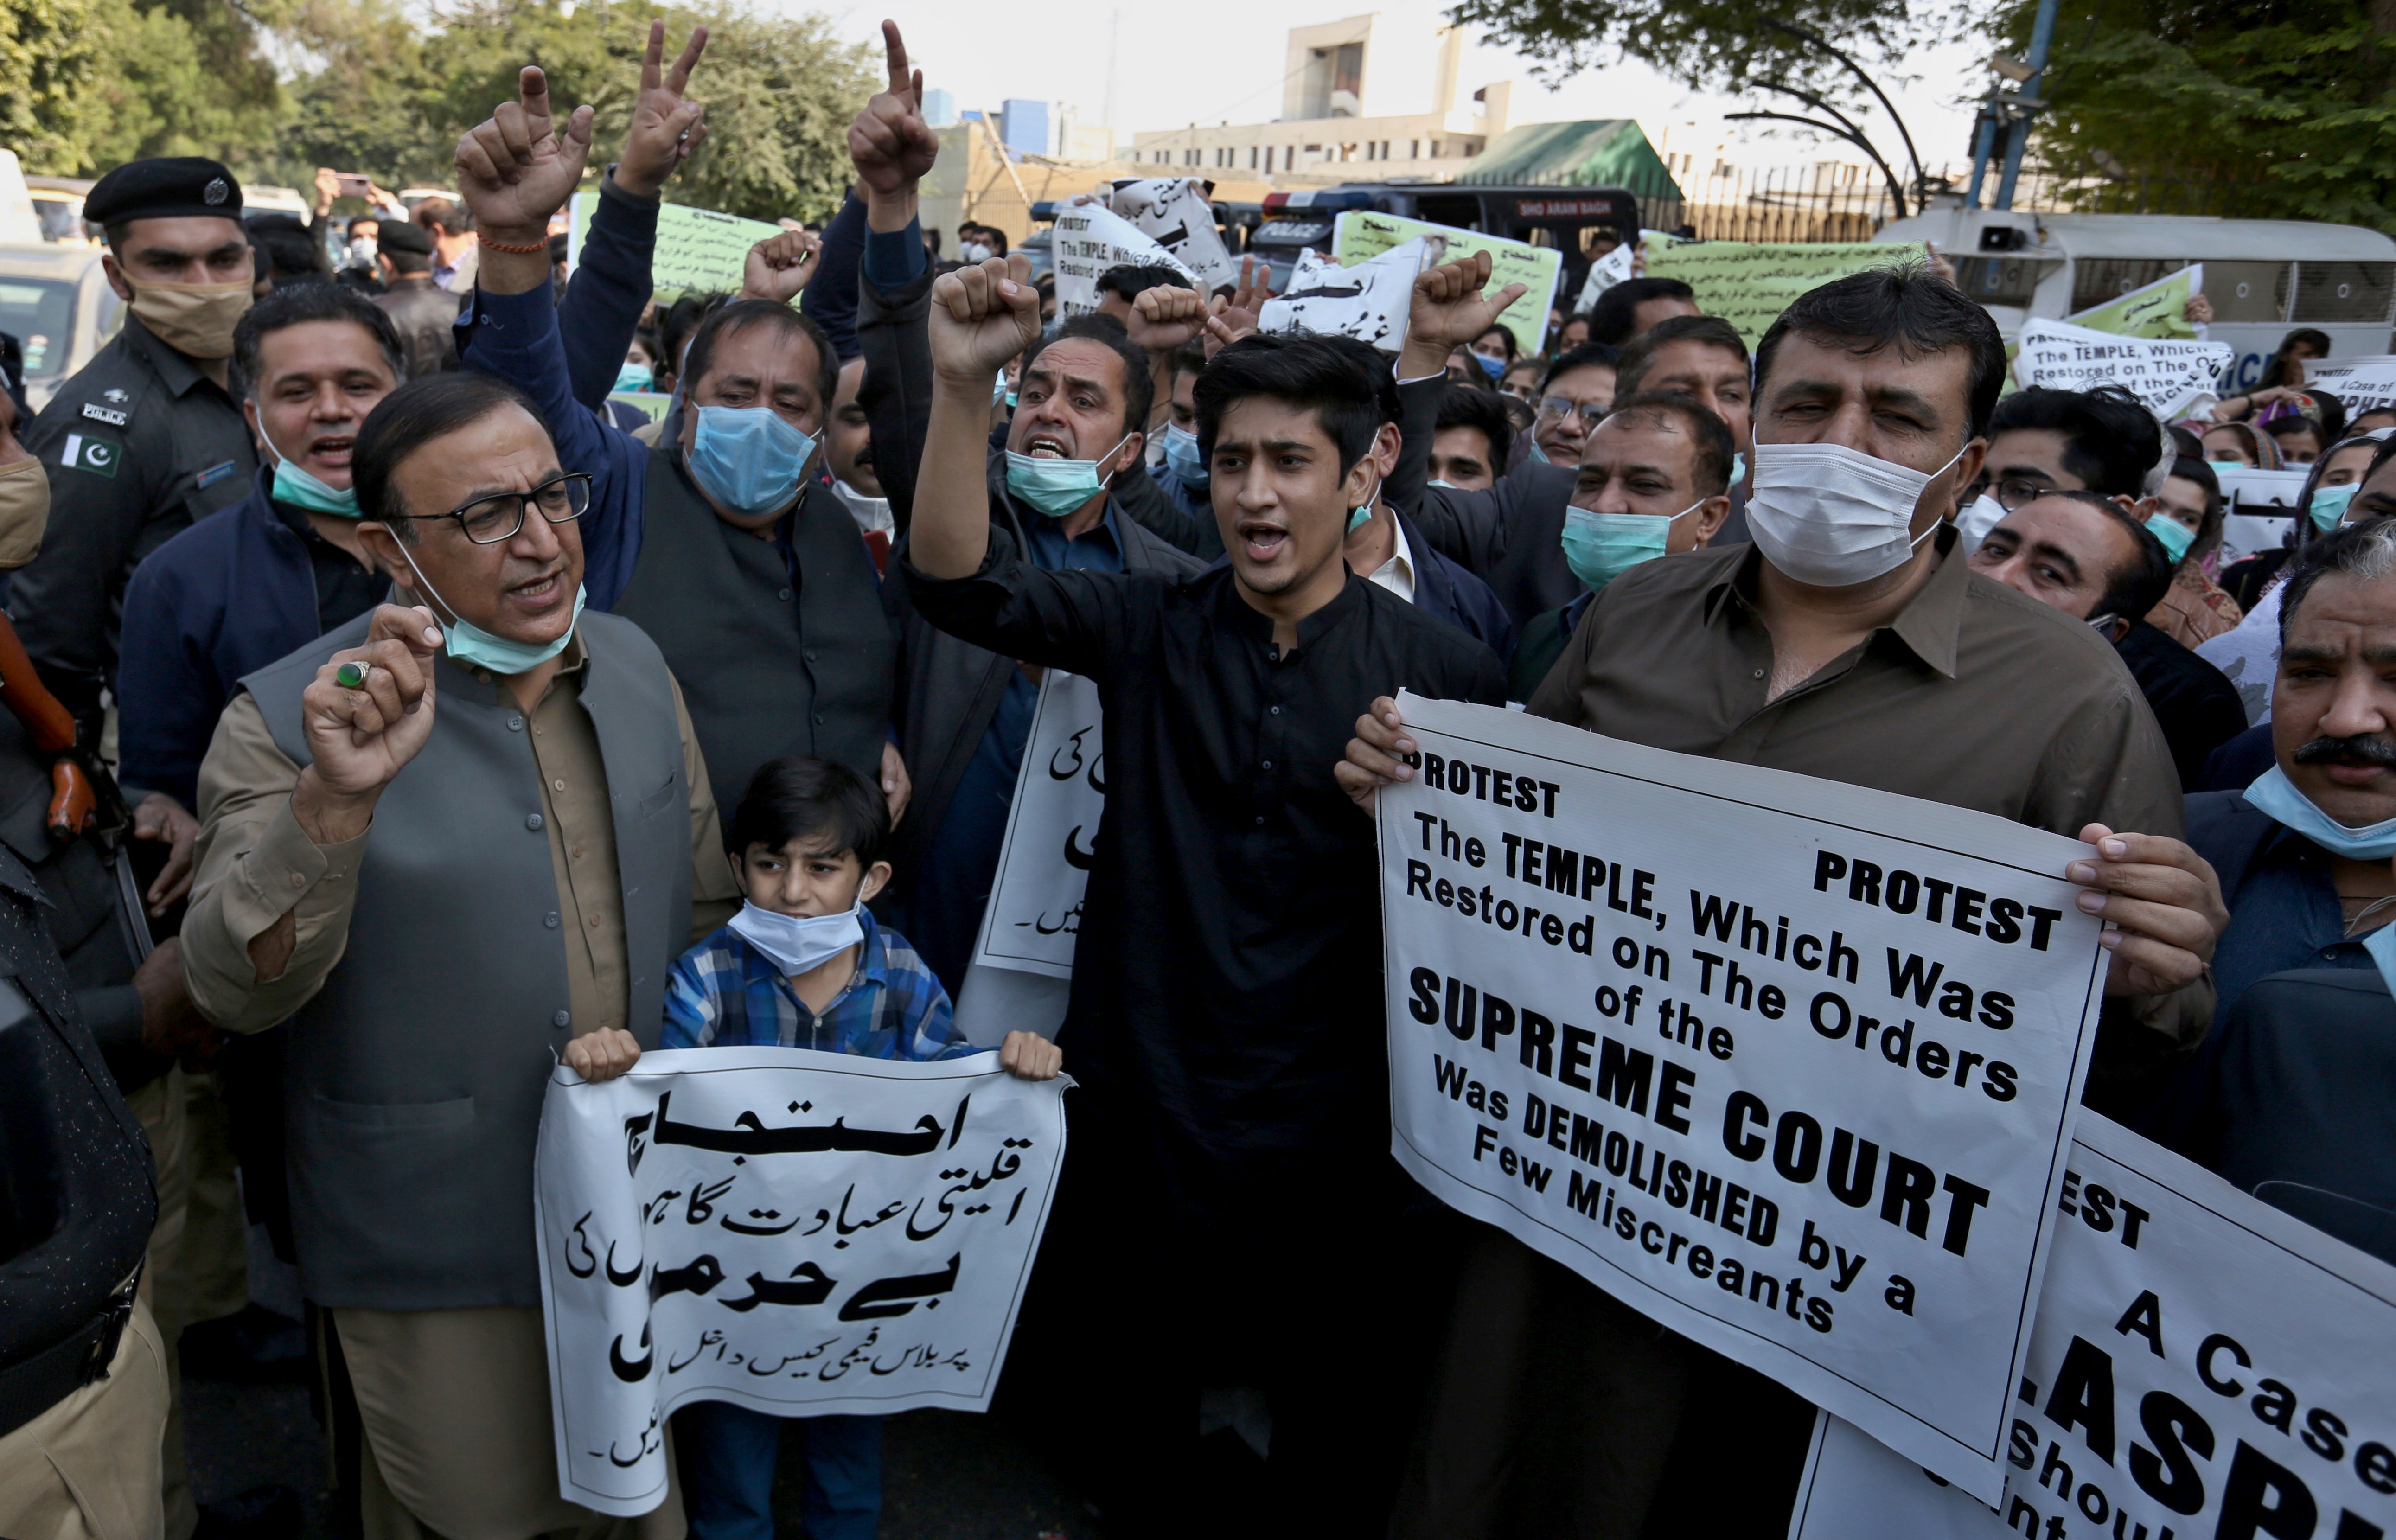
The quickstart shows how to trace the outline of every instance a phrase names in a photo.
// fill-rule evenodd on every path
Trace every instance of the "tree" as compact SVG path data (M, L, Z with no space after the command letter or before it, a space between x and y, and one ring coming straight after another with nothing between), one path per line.
M1910 48L1936 36L1951 35L1952 20L1935 6L1910 6L1901 0L1458 0L1449 14L1455 23L1484 28L1488 40L1541 61L1540 73L1551 80L1625 58L1639 60L1697 89L1735 90L1751 79L1773 78L1814 86L1830 96L1852 97L1857 89L1852 78L1814 46L1771 25L1776 20L1804 28L1868 60L1901 60Z
M2091 179L2101 200L2110 185L2126 206L2355 222L2396 232L2396 14L2363 0L2073 0L2057 15L2044 94L2052 103L2033 135L2034 156L2051 172ZM2027 45L2035 0L2016 0L1997 20L2001 34L2017 49Z

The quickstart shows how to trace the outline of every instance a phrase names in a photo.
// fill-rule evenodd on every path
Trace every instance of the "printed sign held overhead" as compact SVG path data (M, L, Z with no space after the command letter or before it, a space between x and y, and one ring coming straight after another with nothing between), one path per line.
M758 242L782 233L779 225L714 211L665 203L660 206L651 272L652 288L660 301L669 303L686 294L738 294L749 249ZM570 203L569 268L580 265L581 250L596 204L596 193L575 193Z
M1239 266L1223 243L1208 195L1212 183L1195 177L1114 180L1109 202L1112 210L1152 238L1196 277L1202 293L1211 293L1218 285L1238 283Z
M2233 358L2235 350L2228 343L2128 337L2034 318L2023 325L2013 372L2021 384L2083 392L2108 382L2126 388L2161 418L2171 421L2210 400L2218 372Z
M1197 281L1190 269L1157 241L1120 215L1092 199L1059 207L1054 221L1052 248L1059 315L1068 317L1096 311L1098 278L1109 270L1121 265L1162 265L1175 270L1185 286L1197 287Z
M1408 323L1412 288L1424 265L1436 259L1431 241L1418 237L1347 267L1310 247L1300 252L1285 292L1266 301L1259 313L1259 329L1272 333L1311 332L1353 337L1391 354L1402 348Z
M1379 213L1351 210L1338 214L1333 251L1342 263L1352 265L1422 240L1429 243L1428 254L1418 268L1485 252L1492 258L1492 274L1484 293L1494 294L1512 283L1524 284L1526 292L1500 315L1499 320L1513 336L1520 352L1536 353L1541 351L1561 268L1561 253L1554 248ZM1402 304L1398 311L1402 332L1406 311Z

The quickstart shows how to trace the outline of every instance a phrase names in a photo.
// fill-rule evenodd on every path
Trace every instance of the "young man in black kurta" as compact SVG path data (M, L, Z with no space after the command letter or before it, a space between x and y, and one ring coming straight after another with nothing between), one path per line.
M1037 300L1019 259L965 269L937 281L929 317L938 392L903 569L914 604L934 626L1003 655L1093 677L1102 693L1108 804L1085 905L1069 1017L1076 1065L1074 1188L1065 1230L1082 1399L1103 1416L1110 1523L1168 1533L1200 1521L1191 1453L1201 1386L1261 1386L1271 1402L1273 1517L1305 1534L1378 1533L1405 1436L1404 1381L1427 1349L1429 1321L1395 1319L1409 1282L1438 1268L1407 1241L1408 1186L1390 1159L1377 847L1331 777L1354 713L1388 687L1492 704L1504 700L1503 672L1486 648L1348 570L1341 548L1350 515L1378 493L1367 451L1381 423L1376 381L1347 354L1317 339L1257 337L1227 347L1197 384L1199 433L1228 562L1192 578L1038 568L991 522L984 476L989 378L1039 335ZM1425 276L1444 303L1479 306L1482 272L1466 262ZM1097 382L1055 380L1068 409L1107 410ZM1145 309L1196 311L1197 295L1167 288L1139 297ZM1038 451L1016 476L1070 474Z

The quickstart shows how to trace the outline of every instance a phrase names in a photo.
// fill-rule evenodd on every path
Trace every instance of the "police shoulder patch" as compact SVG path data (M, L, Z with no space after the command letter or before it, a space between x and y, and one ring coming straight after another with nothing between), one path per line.
M86 403L82 407L82 417L115 427L124 427L127 421L127 415L125 411L104 407L93 403Z
M62 443L60 462L62 466L76 469L113 479L116 475L121 455L121 445L113 439L80 433L68 433Z

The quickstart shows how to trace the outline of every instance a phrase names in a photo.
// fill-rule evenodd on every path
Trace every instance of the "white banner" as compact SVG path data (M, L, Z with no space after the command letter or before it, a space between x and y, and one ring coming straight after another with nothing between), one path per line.
M2308 388L2316 387L2337 397L2346 407L2349 419L2366 411L2396 405L2396 355L2362 355L2350 357L2304 361L2301 365Z
M2377 1539L2396 1524L2396 1271L2093 1113L2081 1118L2057 1213L2062 1223L2038 1309L2031 1356L2013 1413L2005 1494L1993 1513L1834 1417L1820 1418L1791 1527L1792 1540L2003 1540L2007 1535Z
M1401 708L1424 760L1415 780L1382 791L1379 811L1395 1157L1436 1196L1535 1247L1666 1326L1775 1378L1975 1493L1997 1496L2011 1403L2106 973L2098 929L2061 873L2087 846L1990 816L1781 772L1643 748L1511 711L1405 697Z
M1634 244L1626 241L1605 256L1592 262L1573 308L1574 313L1587 313L1606 290L1632 277L1639 250Z
M1238 285L1240 265L1224 246L1208 195L1213 183L1203 179L1177 177L1114 180L1109 202L1112 210L1156 241L1196 277L1202 295L1222 285Z
M972 960L975 964L1030 972L1058 978L1071 978L1093 844L1105 809L1102 712L1095 681L1051 668L1045 675L1006 826L999 864Z
M1198 286L1191 270L1163 246L1124 218L1095 201L1077 201L1058 210L1053 225L1052 259L1056 274L1059 315L1067 317L1091 312L1097 308L1097 281L1107 270L1123 265L1170 267L1187 286Z
M1034 1083L1001 1072L995 1053L926 1064L788 1049L706 1048L647 1053L626 1077L592 1085L561 1067L548 1084L538 1148L539 1231L560 1495L619 1518L650 1512L665 1496L664 1419L685 1401L728 1401L768 1414L888 1414L926 1406L981 1411L995 1384L1064 1153L1063 1078Z
M2177 418L2211 395L2219 372L2236 354L2229 343L2135 338L2033 317L2021 329L2014 373L2022 384L2084 392L2105 383L2117 384L2134 392L2150 409L2167 421Z
M1426 263L1438 259L1430 240L1418 236L1354 266L1343 267L1330 257L1306 247L1298 258L1285 293L1267 300L1259 314L1259 329L1272 333L1310 332L1359 338L1382 352L1395 353L1403 345L1409 319L1412 287Z

